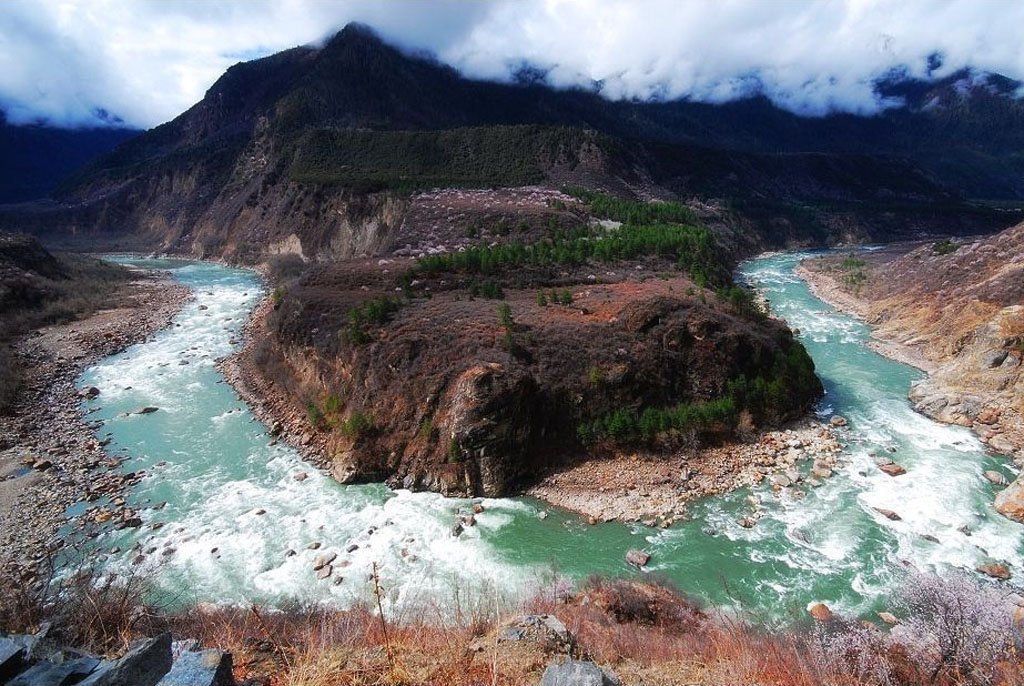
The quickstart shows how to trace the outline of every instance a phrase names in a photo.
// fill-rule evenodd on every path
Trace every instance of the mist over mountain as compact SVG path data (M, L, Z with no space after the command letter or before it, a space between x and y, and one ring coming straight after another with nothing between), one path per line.
M888 97L905 99L906 106L869 117L847 114L805 118L781 108L762 95L720 104L677 100L665 102L610 100L590 90L552 88L536 77L513 84L474 80L429 57L412 56L384 42L371 28L351 24L320 47L299 47L230 67L196 105L176 118L130 140L68 177L55 192L60 204L37 213L0 217L6 225L52 236L123 236L134 247L254 260L283 242L302 244L304 255L327 259L352 257L370 245L385 249L406 218L410 193L433 188L579 185L636 197L725 202L760 227L751 233L771 245L793 240L819 244L841 238L890 240L951 225L954 232L977 232L1003 220L988 210L963 204L966 199L1013 200L1024 198L1022 102L1013 95L1020 84L1002 77L965 71L927 84L896 73L876 87ZM369 243L353 239L370 226L378 233Z
M116 113L132 126L149 129L189 108L232 63L273 54L297 45L322 45L342 27L356 21L373 27L387 42L410 54L430 54L467 77L510 83L540 74L551 87L597 90L610 100L689 100L714 104L761 95L788 112L816 116L837 112L871 115L902 104L899 98L879 91L875 83L896 71L915 80L934 82L966 69L1024 79L1024 59L1016 28L1024 23L1024 7L1017 3L989 3L983 12L973 0L950 0L940 3L888 3L827 0L817 3L781 1L768 3L589 0L566 3L543 0L496 0L482 4L443 0L427 3L375 2L133 3L40 1L6 3L0 15L0 103L17 123L42 119L58 125L95 124L97 107Z

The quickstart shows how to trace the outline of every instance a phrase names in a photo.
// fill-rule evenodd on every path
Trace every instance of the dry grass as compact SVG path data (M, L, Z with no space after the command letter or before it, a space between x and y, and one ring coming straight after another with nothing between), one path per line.
M664 583L592 579L571 593L564 582L510 610L484 604L470 608L434 607L383 621L374 607L358 606L345 611L310 605L275 609L201 606L166 614L145 605L146 579L136 576L115 584L83 573L31 593L6 580L0 608L0 630L27 631L48 620L62 641L98 652L117 653L136 637L166 630L233 653L237 678L266 686L314 686L408 684L481 685L502 686L538 682L547 664L558 657L549 645L532 641L498 642L499 630L519 613L551 614L561 619L575 638L574 657L589 659L615 672L626 683L757 684L783 686L863 686L930 685L1024 686L1024 663L1017 651L1022 639L1019 625L1005 624L997 606L1006 589L961 579L919 579L914 587L928 592L909 595L905 608L917 607L920 615L906 619L903 636L854 621L837 620L825 625L796 624L783 631L765 631L733 616L703 609ZM984 645L985 660L966 670L931 648L952 636L962 645Z

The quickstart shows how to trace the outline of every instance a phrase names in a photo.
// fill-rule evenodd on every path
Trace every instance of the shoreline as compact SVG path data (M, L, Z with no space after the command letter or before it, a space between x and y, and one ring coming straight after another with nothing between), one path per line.
M868 325L871 330L871 340L866 344L868 348L894 361L911 366L928 374L932 373L937 367L936 363L927 358L923 350L896 341L880 338L873 324L870 320L867 306L861 299L847 292L828 274L808 268L802 262L794 268L793 273L805 283L813 295L840 312L854 317Z
M124 489L143 475L120 472L121 459L107 454L96 434L96 425L80 407L82 396L74 383L81 373L98 360L118 353L164 330L192 297L192 291L160 271L140 270L145 276L128 282L119 290L114 306L78 320L39 329L19 338L13 346L24 364L26 380L12 415L0 417L0 435L11 438L0 443L0 571L31 584L53 572L54 557L75 538L60 531L74 519L65 512L72 505L106 497L119 502ZM79 518L80 527L88 520Z
M613 521L642 523L646 526L666 528L688 517L687 505L704 498L718 496L771 479L776 496L784 492L797 499L832 475L837 467L842 447L835 432L813 417L806 417L783 428L761 433L755 440L705 447L690 455L651 455L640 452L622 453L613 457L582 460L547 475L522 493L585 517L590 524ZM750 499L751 512L739 521L744 526L754 526L761 515L757 499ZM810 462L810 474L805 473L800 467Z
M869 317L866 303L847 292L828 274L813 270L801 264L794 269L794 274L801 278L816 297L843 313L856 317L871 329L872 339L867 345L872 350L892 360L915 367L927 375L907 389L907 398L915 411L939 423L967 427L993 453L1001 454L1018 465L1024 465L1024 450L1019 437L1014 440L1012 428L1006 432L994 421L981 421L980 417L969 418L955 414L946 415L941 411L947 407L946 401L936 406L939 410L931 410L929 401L936 397L949 398L959 398L973 393L972 389L942 384L940 377L943 365L928 358L923 348L878 338L875 324ZM1003 436L1009 440L1004 443L998 442Z

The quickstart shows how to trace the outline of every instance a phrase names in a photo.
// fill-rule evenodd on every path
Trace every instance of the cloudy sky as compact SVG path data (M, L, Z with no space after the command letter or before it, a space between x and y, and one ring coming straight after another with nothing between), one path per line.
M1020 0L552 0L337 0L3 0L0 4L0 106L14 122L42 120L68 126L96 123L96 111L107 111L134 126L149 127L168 120L196 102L228 65L294 46L318 42L352 20L371 25L388 41L410 50L426 50L470 76L502 80L527 63L547 70L549 82L557 86L601 84L602 93L611 98L688 98L720 101L759 91L791 110L815 115L834 110L870 113L883 106L870 87L873 80L895 68L919 77L939 77L966 66L1024 79L1024 3ZM929 55L942 55L942 66L929 72Z

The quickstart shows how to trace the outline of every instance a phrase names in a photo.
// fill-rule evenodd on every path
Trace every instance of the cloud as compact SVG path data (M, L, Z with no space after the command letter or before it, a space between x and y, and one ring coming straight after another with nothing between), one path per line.
M968 0L603 0L493 0L486 2L389 0L192 2L185 0L8 0L0 5L0 105L14 122L41 120L71 126L101 123L96 112L111 112L131 125L148 127L170 119L197 101L231 63L321 40L352 20L372 25L384 38L410 50L427 50L471 77L507 80L526 63L542 70L551 85L598 87L609 98L681 98L718 102L761 92L783 107L810 115L837 110L870 114L889 104L873 91L873 81L896 68L913 77L939 78L967 66L1024 80L1024 45L1017 35L1024 22L1024 3Z

